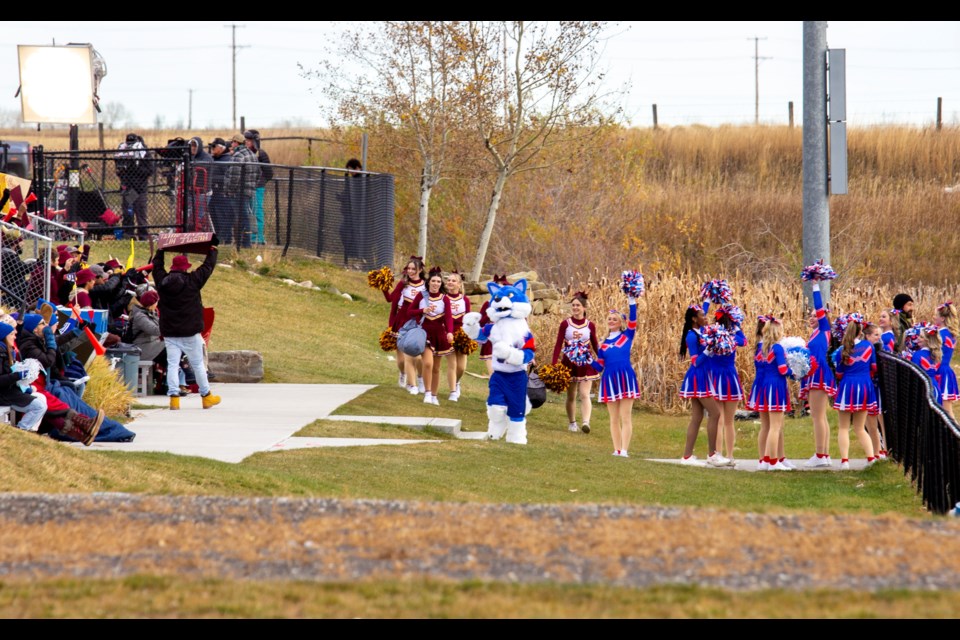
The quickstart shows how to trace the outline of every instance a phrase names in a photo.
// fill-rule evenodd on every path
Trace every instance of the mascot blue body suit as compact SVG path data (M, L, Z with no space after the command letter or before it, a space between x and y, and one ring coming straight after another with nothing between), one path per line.
M493 370L489 384L487 438L497 440L506 435L506 442L526 445L526 415L530 410L531 406L527 397L527 368L534 358L535 350L534 339L526 320L532 309L527 294L527 282L523 278L512 285L499 285L493 282L486 283L492 299L486 312L491 322L480 328L480 314L475 311L464 315L463 328L467 335L481 344L489 340L492 346Z

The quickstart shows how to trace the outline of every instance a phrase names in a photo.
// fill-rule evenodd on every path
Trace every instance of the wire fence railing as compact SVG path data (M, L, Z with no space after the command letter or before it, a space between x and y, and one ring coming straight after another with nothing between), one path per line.
M48 151L38 146L34 153L34 190L38 196L37 211L47 221L82 232L90 239L144 240L164 232L215 231L223 245L233 245L239 250L264 245L280 249L284 257L293 248L352 269L371 269L394 262L394 180L392 175L335 168L270 165L271 172L262 172L259 163L238 162L226 152L219 159L197 162L182 148L145 149L145 155L132 160L113 150L75 151ZM130 168L130 162L136 162L136 173Z
M883 416L888 448L893 457L903 468L904 473L910 477L928 510L943 515L960 500L960 427L935 399L931 378L918 366L900 357L884 352L878 352L878 382L882 400Z

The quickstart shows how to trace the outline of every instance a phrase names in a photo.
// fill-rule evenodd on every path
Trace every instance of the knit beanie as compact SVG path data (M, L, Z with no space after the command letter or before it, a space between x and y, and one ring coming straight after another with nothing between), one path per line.
M913 301L912 297L905 293L898 293L893 299L893 305L895 309L902 311L906 303Z
M158 302L159 298L158 294L155 290L151 289L145 292L139 297L139 301L142 307L146 308Z
M23 325L26 331L33 332L39 324L43 321L43 317L39 314L33 313L29 313L24 315Z
M0 325L0 341L4 340L8 334L13 333L14 327L8 323L2 322Z

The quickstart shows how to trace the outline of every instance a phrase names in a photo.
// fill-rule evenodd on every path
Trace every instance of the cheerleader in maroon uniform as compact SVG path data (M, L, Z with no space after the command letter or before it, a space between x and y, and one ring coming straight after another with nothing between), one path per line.
M437 397L440 375L440 358L453 352L453 324L450 300L443 290L443 279L440 267L433 267L430 272L427 282L427 291L419 293L412 303L408 313L409 317L419 320L422 318L422 327L426 333L426 347L423 353L423 375L426 386L423 403L440 405Z
M470 300L463 293L463 286L462 275L455 269L446 277L445 288L450 304L453 323L453 331L454 337L462 326L464 314L471 311ZM451 390L448 400L455 402L459 400L460 394L460 381L466 369L468 353L457 350L455 342L453 353L446 359L448 363L447 370L447 380Z
M695 464L697 460L693 452L705 412L707 415L708 456L705 462L712 466L726 466L729 461L717 452L717 434L720 417L719 405L710 393L707 371L706 357L703 353L704 347L699 330L707 324L705 313L701 305L690 305L685 314L679 353L681 360L689 354L690 364L681 385L678 395L691 401L691 416L687 428L685 446L681 464Z
M570 384L567 389L566 410L569 422L568 431L576 432L582 429L583 433L590 433L590 422L592 406L590 396L593 382L601 377L590 364L577 364L572 360L580 360L581 356L595 357L599 350L595 324L586 317L588 297L586 293L580 291L575 293L571 301L571 316L560 323L551 364L556 365L559 359L571 372ZM576 419L576 403L578 396L580 401L582 426L578 427Z
M415 297L425 289L424 274L424 265L420 256L411 256L404 268L404 272L399 281L391 293L383 292L386 299L391 304L389 320L391 329L395 335L409 318L407 312ZM399 385L405 388L412 394L424 393L425 389L422 376L422 358L407 356L397 349L397 361L399 372Z
M492 375L493 371L492 350L492 342L488 340L481 345L479 359L485 363L488 376ZM488 298L482 305L479 312L481 316L479 323L481 328L492 321L487 314L487 310L491 301ZM509 285L506 274L502 275L494 274L492 281L496 284L501 285Z
M876 355L872 344L863 338L863 330L865 323L861 314L853 313L848 316L849 320L843 334L842 347L833 354L838 382L834 406L838 413L838 441L841 457L840 470L849 470L849 432L851 425L867 457L867 466L872 465L875 461L873 446L870 438L865 429L865 425L868 411L875 410L877 405L876 395L872 376L876 370Z

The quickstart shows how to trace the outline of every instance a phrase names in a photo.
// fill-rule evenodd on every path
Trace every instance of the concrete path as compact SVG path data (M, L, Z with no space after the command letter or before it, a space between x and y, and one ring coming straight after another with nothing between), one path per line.
M133 421L126 425L138 435L132 443L94 443L88 448L74 442L70 445L83 450L109 450L133 452L166 452L183 455L204 457L237 464L254 453L312 447L390 445L442 442L435 439L402 439L291 437L294 433L318 419L358 421L380 424L397 424L419 429L430 427L461 438L483 438L483 432L460 433L460 420L431 417L328 416L337 408L371 389L375 385L301 384L242 384L214 383L214 391L223 398L221 404L207 410L202 410L200 395L192 394L181 399L181 410L168 410L168 399L164 396L150 396L138 399L138 405L153 405L157 408L133 410Z

